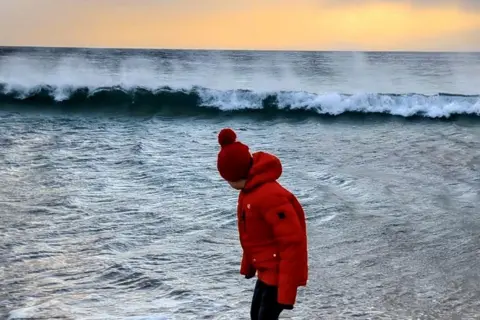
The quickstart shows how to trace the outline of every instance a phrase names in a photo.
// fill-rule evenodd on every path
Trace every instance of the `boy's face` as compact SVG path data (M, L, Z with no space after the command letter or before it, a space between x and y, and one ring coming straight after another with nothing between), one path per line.
M242 190L245 186L246 182L246 180L239 180L234 182L228 181L229 185L234 189L238 190Z

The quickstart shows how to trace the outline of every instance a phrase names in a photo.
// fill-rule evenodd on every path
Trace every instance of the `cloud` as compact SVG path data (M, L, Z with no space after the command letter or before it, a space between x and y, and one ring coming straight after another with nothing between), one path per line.
M97 0L0 0L0 45L95 46L185 48L282 49L333 50L337 49L358 50L421 50L437 47L453 50L480 46L480 10L458 10L460 2L452 0L264 0ZM472 1L463 0L462 8L478 8L480 0Z
M429 49L436 50L445 50L453 47L460 51L469 51L480 52L480 28L473 29L466 32L459 32L447 35L434 39L429 43L435 44L435 46L431 45L433 46Z
M434 7L449 6L458 7L464 10L480 10L480 0L311 0L311 2L315 2L320 5L331 5L335 6L352 5L362 5L372 3L390 3L405 4L410 5L413 7Z
M436 6L447 5L458 6L464 9L480 9L480 1L478 0L408 0L410 1L402 0L388 0L391 1L401 1L413 4L413 5Z

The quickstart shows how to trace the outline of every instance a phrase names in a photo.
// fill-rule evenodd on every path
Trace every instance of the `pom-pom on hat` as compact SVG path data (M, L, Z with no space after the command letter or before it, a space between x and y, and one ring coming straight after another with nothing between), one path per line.
M218 141L221 147L217 160L217 168L222 178L227 181L234 182L247 178L250 169L252 164L252 158L248 146L238 141L236 133L231 128L226 128L221 130L218 136Z

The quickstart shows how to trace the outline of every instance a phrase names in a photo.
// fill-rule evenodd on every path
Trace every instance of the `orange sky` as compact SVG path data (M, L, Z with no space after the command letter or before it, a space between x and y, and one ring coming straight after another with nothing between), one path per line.
M82 46L93 47L126 47L244 49L354 50L415 50L480 51L480 8L466 6L468 0L459 5L462 0L447 0L429 1L437 5L420 5L421 0L361 1L335 0L263 0L64 0L0 0L0 45Z

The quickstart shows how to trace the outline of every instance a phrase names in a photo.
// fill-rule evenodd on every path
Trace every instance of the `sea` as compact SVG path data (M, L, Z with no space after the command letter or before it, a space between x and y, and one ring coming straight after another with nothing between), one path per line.
M0 277L0 319L15 320L51 319L120 320L248 319L255 278L247 280L239 274L241 253L236 222L237 192L221 179L216 169L217 135L222 128L231 127L252 152L265 151L279 156L284 172L279 181L296 195L304 207L308 222L309 282L299 290L295 309L283 312L281 319L313 320L370 319L480 319L480 53L390 52L329 52L43 48L4 47L0 49Z

